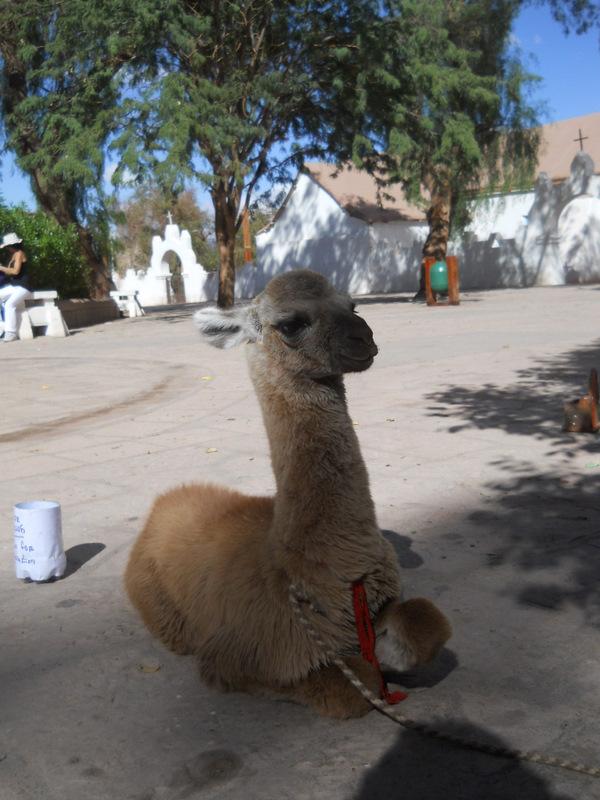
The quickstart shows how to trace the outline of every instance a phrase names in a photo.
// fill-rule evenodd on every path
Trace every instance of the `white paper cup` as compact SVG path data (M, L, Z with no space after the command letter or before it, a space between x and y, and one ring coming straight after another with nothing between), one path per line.
M16 573L17 578L28 578L34 581L44 581L54 577L61 577L66 569L66 556L63 548L61 518L61 509L59 503L51 501L30 501L18 503L14 506L14 553Z

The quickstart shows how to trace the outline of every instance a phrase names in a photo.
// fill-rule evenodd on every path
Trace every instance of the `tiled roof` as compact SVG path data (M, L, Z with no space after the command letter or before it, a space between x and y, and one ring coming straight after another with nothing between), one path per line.
M307 163L304 167L305 171L326 191L335 199L338 204L352 216L363 220L368 223L398 221L396 220L425 221L425 214L422 209L408 202L399 184L385 188L379 203L377 182L368 172L358 170L352 166L338 168L334 165L323 163ZM389 195L391 199L384 196Z
M387 187L379 198L376 180L367 173L350 166L338 168L334 165L325 163L307 163L303 169L352 216L363 220L368 223L398 221L422 221L426 219L424 210L408 201L399 185ZM542 136L536 173L546 172L553 181L560 181L568 177L572 160L581 149L577 140L580 130L583 137L583 149L594 161L596 173L600 173L600 112L548 124L542 127Z

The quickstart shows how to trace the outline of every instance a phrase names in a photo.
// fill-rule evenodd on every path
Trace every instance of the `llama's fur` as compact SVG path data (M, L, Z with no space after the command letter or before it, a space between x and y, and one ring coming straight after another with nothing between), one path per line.
M346 405L341 373L368 368L376 351L369 327L351 312L349 297L337 294L321 276L303 270L276 278L250 307L236 312L203 311L197 324L212 342L225 347L231 338L253 342L248 349L251 375L263 412L277 485L275 498L250 497L211 485L187 485L159 496L132 551L126 574L127 591L150 631L175 652L196 654L204 681L223 689L279 692L329 715L343 717L365 713L369 706L337 669L324 663L324 657L295 616L287 597L291 583L303 588L322 613L313 622L328 647L347 659L371 688L377 688L377 675L371 666L357 657L357 638L353 620L351 584L363 578L370 608L387 643L386 654L393 636L400 637L401 669L430 658L450 635L448 622L428 600L412 600L402 604L400 578L394 550L380 535L369 490L367 473ZM293 313L309 320L304 331L289 333Z

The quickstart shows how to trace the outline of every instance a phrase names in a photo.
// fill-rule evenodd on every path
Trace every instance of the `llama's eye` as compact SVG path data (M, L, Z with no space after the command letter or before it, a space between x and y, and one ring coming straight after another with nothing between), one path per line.
M307 318L298 316L282 321L275 326L277 330L283 334L283 335L288 337L296 335L302 330L308 326L309 322Z

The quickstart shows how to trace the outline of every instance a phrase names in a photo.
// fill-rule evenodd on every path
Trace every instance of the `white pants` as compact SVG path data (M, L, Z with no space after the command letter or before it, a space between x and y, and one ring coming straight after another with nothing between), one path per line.
M0 288L0 301L4 308L4 328L5 334L13 335L17 335L17 315L18 307L23 304L25 300L31 297L31 292L22 286L16 286L8 285Z

